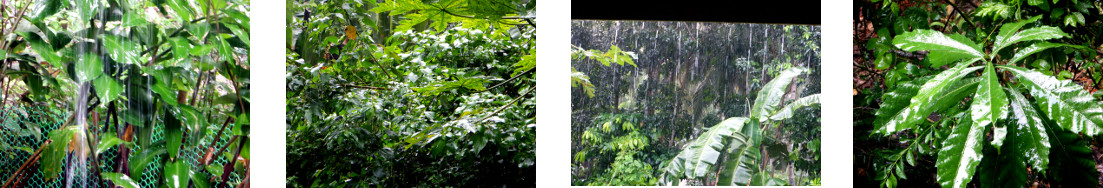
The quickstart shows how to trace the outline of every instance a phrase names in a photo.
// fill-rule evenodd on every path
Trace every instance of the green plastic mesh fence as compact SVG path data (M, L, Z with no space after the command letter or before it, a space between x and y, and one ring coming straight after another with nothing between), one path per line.
M28 160L47 138L50 132L62 126L69 116L68 110L44 107L32 107L10 106L0 112L0 168L0 185L12 177L24 162ZM14 187L40 187L47 188L64 187L65 183L64 177L60 175L50 181L46 180L37 162L28 165L21 173L20 181L13 181ZM192 170L198 172L207 170L194 164L198 164L207 148L221 125L210 125L217 128L208 129L208 134L200 143L200 147L188 147L184 150L181 158L187 160L189 164L193 164ZM132 179L136 179L142 187L158 187L164 180L160 179L164 158L159 156L148 166L146 171L139 178L132 175ZM114 172L117 166L118 154L118 148L113 148L100 155L96 161L98 172ZM89 185L77 184L73 187L107 187L106 182L97 175L89 175L88 179L79 179L73 182L93 182ZM153 142L162 141L164 132L161 125L154 129ZM216 157L212 165L219 169L228 162L227 157ZM223 135L216 147L221 147L232 139L228 129ZM229 182L239 182L242 177L235 173L229 178ZM135 153L131 152L129 156L133 157ZM115 131L105 131L111 134ZM105 125L106 121L99 124ZM102 125L99 129L105 129Z

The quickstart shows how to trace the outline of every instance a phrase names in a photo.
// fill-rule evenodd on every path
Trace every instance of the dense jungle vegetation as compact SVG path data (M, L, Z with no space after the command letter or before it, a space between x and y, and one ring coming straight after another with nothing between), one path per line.
M461 187L488 186L535 187L536 87L536 34L535 0L288 0L287 5L287 133L287 187Z
M891 187L1098 187L1103 180L1100 175L1103 156L1099 134L1103 129L1103 109L1100 105L1103 56L1103 6L1099 0L1010 0L918 1L873 0L855 2L854 33L854 86L855 186Z
M0 179L5 187L249 187L249 92L249 0L214 0L194 1L172 0L144 1L126 0L7 0L0 2L0 115Z
M815 26L681 22L626 21L572 21L572 74L571 165L572 185L820 185L820 113L819 109L820 73L820 28Z

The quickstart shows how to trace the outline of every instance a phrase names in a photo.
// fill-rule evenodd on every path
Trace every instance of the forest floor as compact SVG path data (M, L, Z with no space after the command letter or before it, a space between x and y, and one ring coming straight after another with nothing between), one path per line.
M891 69L877 70L875 66L872 51L866 49L867 41L877 37L873 23L860 7L855 7L853 22L853 79L854 113L855 123L854 127L855 139L867 136L862 134L868 134L872 128L869 121L858 121L862 118L874 118L874 113L879 107L880 99L868 99L872 101L860 101L870 98L861 92L869 90L884 92L885 87L884 74ZM854 185L859 187L864 186L877 186L880 182L875 179L876 172L873 171L872 164L868 164L866 159L874 158L874 152L880 149L899 148L907 147L899 142L898 136L905 135L894 135L889 139L869 139L873 142L855 142L854 146L855 164ZM918 161L909 174L926 174L930 176L919 176L904 180L899 183L903 187L937 187L938 183L935 174L934 161ZM1101 87L1091 80L1091 74L1101 74L1101 72L1091 72L1087 69L1082 69L1076 63L1067 62L1059 65L1058 69L1076 73L1070 79L1091 93L1095 93ZM1088 145L1091 149L1092 157L1096 164L1096 169L1099 174L1103 174L1103 142L1097 138L1090 140ZM1028 169L1028 186L1038 188L1063 187L1059 185L1051 185L1049 180L1042 174ZM1103 45L1094 49L1103 55ZM1103 186L1103 175L1100 175L1098 182ZM1102 60L1102 56L1096 56L1094 60Z

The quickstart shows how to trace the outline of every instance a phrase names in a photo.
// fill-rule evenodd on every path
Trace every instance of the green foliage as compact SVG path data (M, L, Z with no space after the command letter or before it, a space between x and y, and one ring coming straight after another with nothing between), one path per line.
M68 175L65 182L88 181L78 185L99 187L114 184L126 187L151 186L164 186L164 181L142 181L148 175L155 179L168 179L163 172L145 173L147 168L154 168L184 161L202 161L204 151L245 142L248 138L249 90L249 38L248 1L237 0L192 2L186 1L155 1L151 2L76 0L44 0L39 1L9 1L2 9L4 23L20 23L0 26L0 35L7 36L0 43L5 68L0 73L8 80L24 80L20 82L3 83L4 93L9 96L24 96L21 103L9 102L16 97L5 97L5 105L65 109L71 117L55 121L62 126L56 130L49 130L51 142L42 153L41 167L47 181L55 181L58 174ZM181 175L196 174L221 177L211 179L224 186L248 184L240 180L249 174L244 170L224 172L198 171ZM233 161L242 161L233 152L248 153L248 148L231 147L226 155L214 155L205 165L221 165ZM210 127L230 120L237 125L224 130ZM229 143L230 136L214 132L240 132L233 143ZM200 164L181 163L180 169L200 168ZM184 181L173 187L188 187L190 182ZM129 167L118 168L117 162L130 163ZM6 130L0 130L1 135L8 135ZM54 125L38 125L43 129ZM79 166L91 163L99 166Z
M616 46L611 46L609 51L603 52L596 50L587 50L573 45L571 51L572 60L592 60L600 62L603 66L608 67L612 64L624 65L626 63L634 67L636 67L634 60L639 58L634 52L622 51ZM585 73L577 71L573 66L575 61L572 61L571 83L572 87L579 87L590 97L594 97L594 86L590 82L589 78Z
M288 1L287 90L287 129L288 187L353 187L530 186L535 183L536 81L535 1L477 1L457 0L435 1L400 0L380 2L335 0L331 1Z
M874 133L886 135L910 129L916 132L933 129L937 132L949 132L945 138L923 138L928 140L941 143L936 162L938 183L945 187L966 187L974 178L974 172L981 171L980 183L984 186L1020 186L1026 182L1025 163L1036 171L1043 172L1047 169L1050 145L1046 126L1051 124L1066 130L1089 135L1098 135L1101 111L1097 101L1079 86L1067 80L1062 81L1037 71L1015 66L1015 62L1045 49L1070 45L1034 41L1040 41L1070 37L1057 27L1039 26L1025 29L1021 28L1038 20L1039 16L1003 25L991 44L991 51L984 52L979 44L962 35L956 34L947 35L935 30L918 30L897 35L893 41L896 47L906 51L929 51L928 58L935 67L945 62L961 62L929 78L925 77L899 85L894 91L884 94L882 108L877 111L877 119L874 123ZM931 120L927 117L939 113L953 114L955 104L968 103L968 109L960 115L944 120ZM1024 48L1018 48L1007 65L999 65L1001 49L1032 41ZM903 171L898 167L880 174L896 174L892 177L881 179L888 188L895 186L896 176L903 178ZM965 78L973 73L984 68L979 77ZM1021 95L1020 90L1029 90L1031 99ZM945 121L949 126L926 125ZM923 149L910 147L905 150L910 158L913 149ZM969 67L980 61L983 66ZM1021 166L998 166L1010 163ZM1000 79L1014 76L1013 80Z

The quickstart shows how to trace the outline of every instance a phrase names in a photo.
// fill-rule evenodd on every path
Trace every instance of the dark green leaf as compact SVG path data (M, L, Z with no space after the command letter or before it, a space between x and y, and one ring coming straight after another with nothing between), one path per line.
M970 107L971 115L973 123L972 124L978 127L986 127L1007 116L1007 100L1005 94L994 70L995 69L991 63L986 63L983 76L981 76L982 80L978 86L977 91L973 98L973 103ZM998 148L1002 146L1004 137L1006 134L1006 128L998 125L994 130L992 144Z
M120 173L105 172L100 175L105 179L112 181L116 186L120 186L126 188L139 188L141 187L137 182L133 180L128 176Z
M983 146L984 137L987 127L974 125L968 118L963 118L953 129L952 133L942 141L942 148L938 154L936 163L938 183L944 187L960 188L964 187L970 182L978 164L983 157L981 150Z
M1100 133L1103 123L1103 110L1092 96L1080 86L1069 80L1059 80L1051 76L1048 76L1036 71L1018 67L1000 66L1015 74L1019 81L1024 87L1029 88L1036 101L1042 112L1055 122L1062 128L1078 133L1084 133L1090 135L1095 135Z

